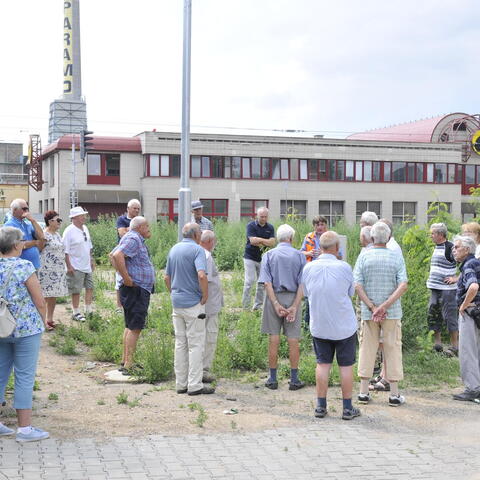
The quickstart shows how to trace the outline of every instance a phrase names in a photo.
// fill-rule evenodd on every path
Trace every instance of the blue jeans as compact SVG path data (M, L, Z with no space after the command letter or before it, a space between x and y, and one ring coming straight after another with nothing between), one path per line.
M12 368L14 369L14 402L13 407L16 409L32 409L32 396L42 334L38 334L24 337L14 337L0 338L0 404L5 400L5 391Z

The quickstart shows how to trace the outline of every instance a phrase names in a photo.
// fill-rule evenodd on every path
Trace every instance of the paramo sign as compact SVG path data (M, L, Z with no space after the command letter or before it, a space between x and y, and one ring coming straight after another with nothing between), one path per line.
M63 73L64 77L64 87L63 91L64 95L68 95L72 93L73 64L72 29L72 1L64 1L64 51L63 55L64 63L64 69Z

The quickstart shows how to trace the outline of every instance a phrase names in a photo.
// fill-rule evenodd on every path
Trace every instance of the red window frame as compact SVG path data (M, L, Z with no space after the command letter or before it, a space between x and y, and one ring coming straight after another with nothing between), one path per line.
M268 208L269 202L269 200L265 199L266 200L254 199L241 199L240 202L240 217L247 218L255 218L256 216L257 209L261 207L262 206L264 206ZM242 213L242 211L241 206L242 202L248 202L246 201L251 202L250 211L247 213ZM257 202L262 202L262 204L257 206Z
M101 184L120 185L120 175L106 175L106 168L107 156L112 155L118 156L119 162L119 170L121 173L121 158L120 154L108 153L100 153L96 152L92 155L100 155L100 175L88 175L88 154L87 157L87 184Z
M175 224L178 220L178 212L174 212L174 202L178 200L179 199L173 198L157 198L157 200L168 201L168 214L160 213L156 212L157 220L161 218L167 218L171 222L175 222Z
M213 199L200 199L200 200L204 206L203 210L206 217L224 217L228 220L228 216L229 200L227 199L215 198ZM226 208L225 212L219 212L215 210L215 201L225 201L226 203L225 204ZM207 202L211 202L209 204L211 208L206 207Z

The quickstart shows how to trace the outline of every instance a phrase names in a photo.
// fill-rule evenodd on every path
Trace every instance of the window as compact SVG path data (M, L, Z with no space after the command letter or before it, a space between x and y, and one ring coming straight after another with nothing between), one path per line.
M281 179L289 179L289 160L287 159L281 159Z
M329 225L333 226L339 221L344 219L344 201L319 201L319 214L326 217L329 221Z
M255 218L258 208L264 206L268 207L268 200L246 200L242 199L240 206L240 216L243 218Z
M50 200L51 209L54 210L55 210L55 200L56 199L52 198Z
M375 162L372 162L372 181L375 182L379 182L380 180L381 162ZM367 181L369 180L364 180Z
M475 185L475 166L473 165L466 165L465 168L465 184L470 185Z
M203 208L203 212L206 217L214 217L218 219L228 220L228 199L200 199L200 200L204 206Z
M449 164L448 167L448 183L455 183L456 181L455 172L456 174L456 165L454 164Z
M157 220L163 221L167 221L178 222L178 199L157 199Z
M298 180L299 178L299 163L298 159L290 159L290 179L293 180Z
M51 156L49 160L49 186L52 187L54 186L55 182L54 174L55 172L55 165L54 160L55 160L54 156Z
M160 176L169 176L170 172L170 160L168 155L161 155L160 158Z
M445 164L434 164L434 169L435 183L447 183L447 165Z
M262 178L266 178L267 179L271 178L270 169L270 159L268 158L262 158Z
M249 178L251 177L250 166L250 158L242 158L242 178Z
M318 180L324 181L327 180L327 161L325 160L318 160Z
M241 178L241 158L239 157L232 157L231 160L231 174L232 178Z
M49 202L47 198L45 201L44 199L44 212L47 212L49 209Z
M39 209L38 207L39 213L43 213L43 201L41 200L39 200Z
M392 162L392 178L393 182L400 182L402 183L406 181L406 166L405 162Z
M433 183L434 179L434 164L429 163L428 165L427 163L427 168L426 179L427 183Z
M159 155L154 154L149 156L150 168L149 172L149 176L159 176L160 174L159 159Z
M309 179L308 170L308 165L309 161L304 159L303 159L299 161L299 179L302 180L307 180Z
M366 211L371 211L376 213L379 218L381 218L381 202L379 201L357 201L356 204L356 222L359 223L362 213Z
M252 178L258 179L261 178L261 172L262 168L261 167L262 163L261 158L257 157L253 157L251 160L251 170Z
M404 223L415 223L416 217L416 202L392 202L392 217L393 223L399 224Z
M416 178L417 182L422 183L424 182L424 164L420 163L416 163Z
M383 181L386 182L390 182L391 180L391 163L389 162L384 162L383 177Z
M181 156L179 155L170 155L171 165L171 175L169 176L176 177L180 177L181 169Z
M435 202L428 202L428 210L427 221L431 221L432 220L437 216L440 211L451 213L451 209L452 205L451 202L445 202L437 201ZM432 211L429 210L432 208Z
M106 153L102 154L87 154L87 184L107 184L120 185L120 154L113 154Z
M358 181L362 181L363 179L363 162L359 161L356 161L355 164L355 180ZM366 165L367 161L366 163L365 161L365 167ZM371 165L371 162L367 162L370 163Z
M472 203L462 202L461 204L461 208L462 222L464 223L472 221L475 217L476 216L475 205Z
M348 181L353 181L354 179L354 162L352 161L346 161L345 164L345 180Z
M285 219L287 215L293 215L302 219L306 219L307 205L307 201L303 200L281 200L280 205L280 217Z

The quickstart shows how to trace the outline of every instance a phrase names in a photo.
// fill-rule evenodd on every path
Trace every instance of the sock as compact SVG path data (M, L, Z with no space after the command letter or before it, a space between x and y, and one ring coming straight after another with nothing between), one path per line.
M270 375L269 380L272 382L276 382L277 380L277 368L270 368L269 371L270 371Z
M399 394L398 382L390 382L390 387L391 391L390 392L390 396L398 396Z
M85 313L90 314L88 313L92 313L93 309L92 310L92 305L90 304L86 304L85 307Z
M368 394L369 390L368 385L369 387L369 379L361 379L360 386L360 393L363 394Z
M292 367L291 372L291 383L295 384L299 383L298 372L298 368L293 369Z
M353 406L352 405L352 399L350 398L343 398L343 409L346 409L351 410Z
M75 315L79 313L80 313L80 309L77 307L78 308L73 307L73 315Z
M18 427L17 432L18 433L26 434L30 434L32 430L31 424L30 426L22 427Z
M327 402L326 397L317 397L317 407L326 408L327 406Z

